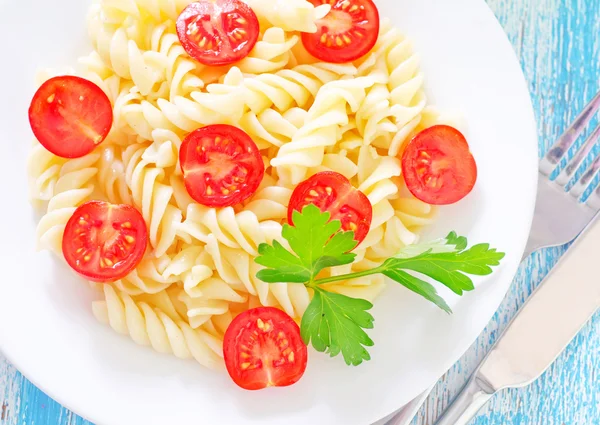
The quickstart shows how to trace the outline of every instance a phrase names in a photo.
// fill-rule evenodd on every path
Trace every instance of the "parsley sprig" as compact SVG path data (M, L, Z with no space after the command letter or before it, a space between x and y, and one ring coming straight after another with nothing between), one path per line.
M353 232L342 232L340 220L330 221L330 214L313 205L307 205L300 214L297 210L293 216L294 226L284 225L282 235L289 245L290 251L277 240L271 245L261 243L256 263L266 267L257 273L257 278L269 283L302 283L314 291L314 296L301 320L301 335L306 344L311 343L317 351L329 353L333 357L342 354L346 363L350 365L357 365L371 358L366 348L372 346L373 342L365 331L374 327L374 317L368 312L373 306L370 302L327 291L322 285L377 274L382 274L432 302L447 313L451 313L451 309L429 280L434 280L444 285L458 295L475 288L469 275L482 276L492 274L492 266L498 266L504 255L486 244L475 245L468 249L467 239L452 232L446 238L405 248L395 256L386 260L381 266L369 270L328 277L319 277L320 272L327 268L353 263L356 257L351 251L357 246Z

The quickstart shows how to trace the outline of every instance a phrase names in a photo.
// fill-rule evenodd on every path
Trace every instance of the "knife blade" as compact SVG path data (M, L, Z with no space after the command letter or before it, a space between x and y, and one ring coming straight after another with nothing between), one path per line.
M600 275L598 266L600 247L600 222L597 216L558 263L549 276L543 281L511 323L475 373L462 393L453 403L435 425L460 425L467 424L494 394L502 389L526 386L539 377L554 361L600 307Z

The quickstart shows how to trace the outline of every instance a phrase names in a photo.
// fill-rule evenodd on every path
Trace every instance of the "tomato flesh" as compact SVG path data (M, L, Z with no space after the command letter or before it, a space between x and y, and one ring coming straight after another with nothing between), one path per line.
M213 1L204 0L190 4L184 9L177 21L177 31L181 44L189 55L205 65L227 65L245 58L250 52L258 40L259 32L259 23L256 15L248 5L239 0L219 0Z
M225 334L223 347L225 363L230 376L237 385L248 390L256 390L268 387L277 386L282 387L294 384L303 376L307 363L307 347L302 340L299 327L293 319L281 310L270 307L259 307L245 312L237 316L229 326Z
M477 180L477 166L464 135L456 129L450 126L438 125L425 130L415 136L408 145L403 153L402 164L404 179L409 190L416 198L433 205L446 205L458 202L471 192Z
M133 270L141 261L147 246L147 227L141 214L133 207L129 205L116 205L100 201L90 201L80 206L67 223L63 236L62 248L64 256L68 264L80 275L90 280L100 282L109 282L123 278Z
M264 174L264 164L257 146L245 132L235 127L228 125L213 125L198 129L188 135L182 143L180 151L180 161L186 188L191 197L200 204L212 207L224 207L236 205L246 199L254 193L262 181Z
M332 220L340 220L344 231L353 231L355 240L359 243L363 241L369 231L372 219L372 205L366 196L361 192L353 187L347 178L336 172L322 172L316 174L298 185L292 195L288 208L288 222L293 225L293 211L301 211L306 205L313 204L321 210L330 212Z
M367 54L375 45L379 35L379 27L380 23L378 10L372 0L333 0L333 5L330 0L308 0L316 6L327 4L332 5L331 11L323 18L316 22L318 29L316 33L302 33L302 40L305 47L310 54L323 61L335 63L341 63L353 61Z
M32 130L38 141L49 151L58 156L66 158L78 158L92 152L97 145L104 141L112 126L113 120L113 113L110 101L105 93L95 84L87 80L73 76L58 76L47 81L36 91L29 108L29 119Z

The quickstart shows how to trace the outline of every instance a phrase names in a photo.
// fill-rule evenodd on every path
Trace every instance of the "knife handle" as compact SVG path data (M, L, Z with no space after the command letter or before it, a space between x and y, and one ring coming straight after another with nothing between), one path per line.
M495 392L475 375L468 382L456 398L437 421L435 425L466 425L476 416L479 411L491 398Z

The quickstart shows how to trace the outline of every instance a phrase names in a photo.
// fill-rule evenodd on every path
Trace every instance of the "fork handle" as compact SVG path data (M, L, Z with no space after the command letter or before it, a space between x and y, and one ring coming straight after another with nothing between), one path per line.
M466 425L476 416L479 411L492 397L494 392L481 382L475 374L468 382L456 398L437 421L435 425Z

